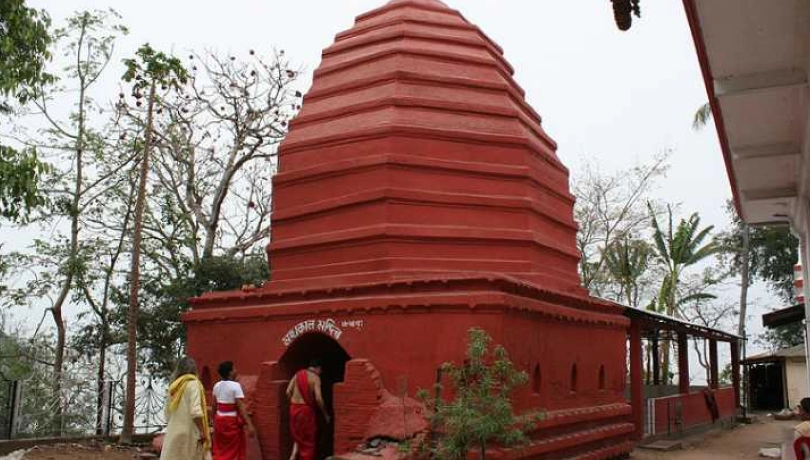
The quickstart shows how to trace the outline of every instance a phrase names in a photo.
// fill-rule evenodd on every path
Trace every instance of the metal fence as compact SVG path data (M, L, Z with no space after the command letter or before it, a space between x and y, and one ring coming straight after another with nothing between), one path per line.
M6 381L0 380L0 439L91 436L113 436L121 432L123 417L125 386L122 381L66 381L61 388L55 389L50 382L31 380L20 380ZM135 426L136 433L150 433L161 430L165 425L163 410L165 394L165 383L149 375L138 379L135 405L136 409Z

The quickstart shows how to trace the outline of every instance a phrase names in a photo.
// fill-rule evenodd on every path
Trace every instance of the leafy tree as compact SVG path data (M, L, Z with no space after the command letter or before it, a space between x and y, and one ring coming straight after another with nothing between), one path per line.
M3 0L0 4L0 114L8 114L12 112L14 103L25 104L36 92L36 88L51 81L52 77L45 72L45 66L50 57L50 46L52 39L49 29L50 19L45 12L26 7L23 0ZM0 144L0 216L13 220L25 220L32 210L46 203L46 199L37 189L42 176L47 170L47 165L38 160L36 148L15 149L10 146Z
M750 276L764 281L785 302L794 302L793 280L794 274L793 268L798 258L799 239L792 234L788 225L761 225L749 227L749 244L750 248L748 252ZM743 245L743 241L746 225L738 216L732 202L727 202L726 209L732 220L732 225L730 229L720 235L723 245L729 248L738 248L724 254L724 261L734 273L738 273L742 270L744 253L739 250Z
M123 77L124 81L132 84L132 89L136 97L144 92L148 92L143 146L140 150L140 167L133 222L132 251L131 260L129 309L127 335L128 339L127 350L127 363L126 407L121 438L122 442L127 443L131 442L134 428L136 372L137 368L137 324L139 303L141 250L144 211L146 204L147 183L150 157L154 144L153 140L154 118L158 96L158 89L176 88L187 79L187 72L178 59L155 50L146 43L136 52L137 58L124 60L127 70Z
M189 308L188 299L212 291L239 289L247 285L259 285L269 277L269 270L263 250L243 257L239 256L218 255L205 260L197 267L187 263L187 269L178 276L169 280L147 277L142 285L141 302L144 307L138 313L138 338L140 361L146 364L151 374L161 377L168 377L174 364L183 353L185 342L185 331L179 316ZM119 310L113 314L114 330L124 331L126 327L126 310ZM127 305L126 292L118 291L119 303ZM112 333L118 337L126 335Z
M0 216L12 220L25 221L32 210L46 204L48 199L39 191L39 185L43 176L49 169L48 165L38 160L36 148L28 148L20 150L0 144Z
M782 349L804 344L804 325L800 322L796 322L791 324L779 327L767 329L759 336L758 341L768 346L772 349Z
M13 99L24 104L32 95L33 89L51 78L45 71L45 66L51 55L49 47L52 41L49 31L50 19L45 12L26 7L24 0L3 0L0 4L0 96ZM0 112L7 112L11 110L11 102L7 100L0 100Z
M68 62L46 82L41 82L32 89L28 102L32 108L30 115L45 127L31 134L21 128L18 140L30 148L34 148L53 164L44 177L45 192L53 206L41 209L36 221L51 233L48 239L35 239L29 251L15 256L15 270L29 270L30 280L15 292L12 299L16 304L30 306L45 305L56 329L56 342L53 361L53 392L60 398L68 397L61 390L65 359L68 329L64 313L65 307L72 303L81 303L80 280L94 258L93 249L86 224L88 216L100 208L99 198L108 192L111 181L131 159L113 150L103 127L106 115L93 96L94 88L111 58L115 40L127 30L118 24L116 12L80 12L67 19L65 26L54 31L54 47ZM51 110L57 104L69 108L65 113ZM57 414L65 406L56 407Z
M794 302L794 274L793 267L798 259L798 251L799 241L791 232L787 225L773 225L749 226L739 218L732 202L727 202L726 210L732 220L732 227L720 236L723 246L730 249L721 254L721 260L732 273L745 275L745 269L748 268L747 284L744 280L741 286L741 301L745 301L745 288L756 279L764 280L769 287L783 302L790 304ZM766 330L760 339L776 348L785 348L803 343L803 329L800 324ZM745 323L744 318L745 312L740 309L740 330L744 329ZM743 249L748 245L748 250Z
M445 363L442 368L445 375L449 376L455 393L452 401L431 401L424 390L420 392L420 398L433 410L434 426L438 427L441 437L431 449L436 458L443 460L465 460L471 448L478 447L481 460L485 460L487 443L494 441L504 446L513 446L528 441L526 434L543 415L539 414L531 417L519 417L514 414L511 398L513 391L528 382L528 374L517 370L502 345L491 347L492 338L482 329L474 328L469 330L466 358L463 364Z

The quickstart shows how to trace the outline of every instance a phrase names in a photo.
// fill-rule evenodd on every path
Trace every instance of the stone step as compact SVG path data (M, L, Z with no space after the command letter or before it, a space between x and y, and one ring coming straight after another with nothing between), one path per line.
M656 451L670 451L683 449L683 445L682 441L676 440L671 441L667 440L662 440L651 443L640 445L637 448Z

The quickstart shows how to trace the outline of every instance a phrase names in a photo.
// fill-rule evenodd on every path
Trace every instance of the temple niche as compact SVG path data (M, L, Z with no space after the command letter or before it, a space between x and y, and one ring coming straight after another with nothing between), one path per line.
M514 399L518 411L546 410L548 418L532 433L529 447L503 453L509 458L546 458L609 459L630 452L634 428L625 392L627 320L621 306L589 296L579 283L575 224L567 170L556 154L556 142L542 129L541 117L528 105L501 48L455 10L436 0L396 0L358 17L354 27L337 35L314 74L313 85L279 152L279 172L274 178L273 238L268 248L272 278L260 288L206 294L191 301L192 310L184 316L190 354L209 370L224 360L234 360L244 376L263 459L288 458L291 448L283 390L292 374L315 356L324 361L325 396L334 413L334 424L326 429L321 448L322 455L349 453L370 437L398 430L403 436L424 428L417 402L407 399L413 420L399 425L391 420L391 398L412 397L419 388L432 388L442 362L463 360L467 330L479 326L506 347L513 361L533 379Z

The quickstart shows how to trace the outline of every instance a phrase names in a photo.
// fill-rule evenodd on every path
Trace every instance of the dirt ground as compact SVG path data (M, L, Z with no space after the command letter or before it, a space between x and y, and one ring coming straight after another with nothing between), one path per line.
M709 433L704 436L692 438L685 440L683 450L667 452L656 452L637 448L631 457L635 460L748 460L761 459L758 455L760 449L764 447L778 447L788 435L792 435L792 427L796 425L798 421L775 421L771 419L762 418L760 422L739 427L731 430Z
M36 447L30 450L24 455L23 460L126 460L139 459L141 451L136 448L121 448L113 445L95 444L59 444L52 446L44 446Z
M796 421L781 422L763 418L760 422L725 431L712 432L705 435L684 440L684 449L670 452L657 452L637 448L631 457L635 460L751 460L758 459L758 453L761 448L779 446L788 434L789 436ZM140 458L141 451L137 448L127 449L101 444L91 445L63 444L54 446L34 448L25 454L22 460L130 460Z

